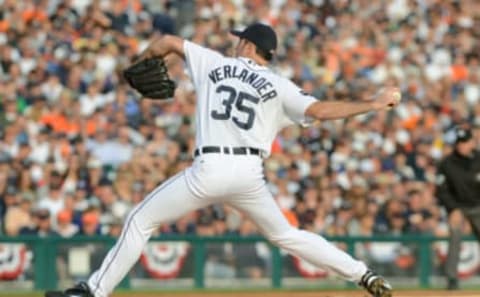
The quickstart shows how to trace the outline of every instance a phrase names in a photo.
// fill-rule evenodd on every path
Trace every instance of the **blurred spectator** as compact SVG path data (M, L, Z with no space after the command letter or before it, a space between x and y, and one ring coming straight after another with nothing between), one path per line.
M68 210L61 210L61 211L57 213L57 224L56 231L60 236L65 237L71 237L75 235L76 235L79 230L78 226L72 223L72 212Z
M127 213L130 208L128 204L120 199L115 191L111 182L105 179L101 181L95 191L96 195L100 203L101 211L100 219L102 223L108 223L113 221L116 219L123 219Z
M260 278L264 276L265 263L260 256L260 251L258 251L262 248L262 244L252 244L247 243L243 244L238 244L233 246L233 253L235 261L235 268L238 273L237 277L245 277L249 278L256 279ZM249 219L244 219L241 224L238 233L239 236L246 236L259 235L253 223Z
M38 204L39 208L46 209L48 210L50 215L51 215L53 227L54 226L56 225L56 219L57 213L61 211L64 207L65 205L64 196L59 185L53 185L50 189L47 197L44 198L38 202Z
M123 221L119 219L116 219L111 222L110 222L108 226L108 230L106 233L106 235L117 238L121 235L121 233L123 225Z
M11 236L17 236L22 228L27 227L31 224L32 218L31 216L32 198L34 198L27 194L25 194L21 199L14 204L7 208L4 221L5 223L5 231L6 235ZM9 194L7 189L7 195L20 195L18 194Z
M392 199L387 201L382 209L378 213L375 226L376 232L381 233L388 234L386 233L395 234L402 234L407 223L406 218L405 207L399 199Z
M232 243L213 243L207 245L207 256L205 270L207 277L218 278L231 278L235 276L235 270L233 266ZM223 220L216 214L213 207L210 207L206 209L198 212L196 223L196 233L200 236L207 236L222 235L226 228L222 224Z
M119 129L118 140L108 140L108 136L107 131L98 131L96 134L97 136L95 140L91 145L91 150L92 156L96 157L100 161L102 165L108 165L117 166L121 164L130 160L132 156L133 152L133 148L130 142L128 131L123 127Z
M38 209L33 211L31 225L21 228L19 234L22 235L36 235L40 237L57 236L57 233L53 230L51 220L52 222L50 213L48 209Z
M15 207L18 203L18 198L17 189L12 185L5 185L4 191L3 192L1 196L1 211L2 220L4 220L7 213L10 208Z
M82 214L81 221L81 226L80 231L76 234L86 236L91 236L100 235L101 228L100 227L100 220L99 216L98 211L94 209L91 209L86 211Z
M419 190L413 190L408 193L407 199L407 203L406 218L408 222L408 226L406 231L410 233L433 233L431 227L428 223L428 221L433 215L429 210Z

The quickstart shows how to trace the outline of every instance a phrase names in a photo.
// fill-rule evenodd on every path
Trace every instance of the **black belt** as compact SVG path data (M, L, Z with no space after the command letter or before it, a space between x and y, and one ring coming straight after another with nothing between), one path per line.
M205 146L200 149L195 149L194 154L195 157L199 156L201 151L201 154L216 153L230 154L237 155L256 155L260 156L262 154L261 153L260 149L256 148L248 147L237 147L229 148L231 147L209 146Z

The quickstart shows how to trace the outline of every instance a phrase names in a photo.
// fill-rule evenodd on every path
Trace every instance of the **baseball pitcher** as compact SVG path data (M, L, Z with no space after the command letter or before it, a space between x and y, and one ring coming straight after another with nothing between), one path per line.
M83 282L63 292L46 292L46 297L107 297L136 262L151 235L162 223L173 221L190 212L214 203L225 203L247 214L269 241L292 254L303 258L311 263L336 274L343 278L357 283L375 297L391 297L391 287L384 278L369 270L363 262L356 260L318 235L292 227L286 220L267 188L263 173L263 159L269 156L271 145L278 132L286 126L294 124L308 125L317 120L340 119L368 112L391 108L397 105L400 99L399 89L392 87L387 87L372 95L372 100L362 102L332 101L320 101L304 92L295 84L271 71L268 67L277 46L277 37L272 27L257 23L249 26L243 31L231 31L232 35L239 36L235 57L226 57L217 52L174 36L163 36L152 42L142 54L139 61L125 71L126 80L144 96L150 98L161 98L172 97L175 85L168 77L162 58L173 53L183 58L197 92L196 127L196 146L193 163L189 168L169 179L154 190L138 205L131 211L127 218L121 235L114 247L110 250L99 269L93 273L87 283Z

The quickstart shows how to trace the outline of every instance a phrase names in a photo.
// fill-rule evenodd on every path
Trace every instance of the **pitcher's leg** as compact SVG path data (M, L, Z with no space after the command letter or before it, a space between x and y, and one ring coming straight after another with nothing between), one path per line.
M204 206L208 203L191 194L186 185L184 174L180 173L166 181L154 190L138 205L131 211L126 220L120 237L113 248L109 252L103 261L101 267L88 279L88 284L95 297L107 297L137 261L144 247L151 235L158 227L162 223L177 219L189 212Z
M332 244L319 235L292 227L285 218L268 190L264 189L259 197L242 199L236 199L228 202L234 207L246 213L260 229L263 234L268 240L296 256L300 257L317 266L335 273L347 280L358 282L368 269L363 262L354 259L349 255Z

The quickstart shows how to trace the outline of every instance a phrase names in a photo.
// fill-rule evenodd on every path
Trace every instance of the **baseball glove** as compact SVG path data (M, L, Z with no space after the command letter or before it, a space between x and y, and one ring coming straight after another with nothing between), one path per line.
M155 99L165 99L172 98L176 87L175 82L170 79L168 73L164 60L160 58L151 58L142 60L130 66L124 70L123 74L130 86L138 91L144 97Z

